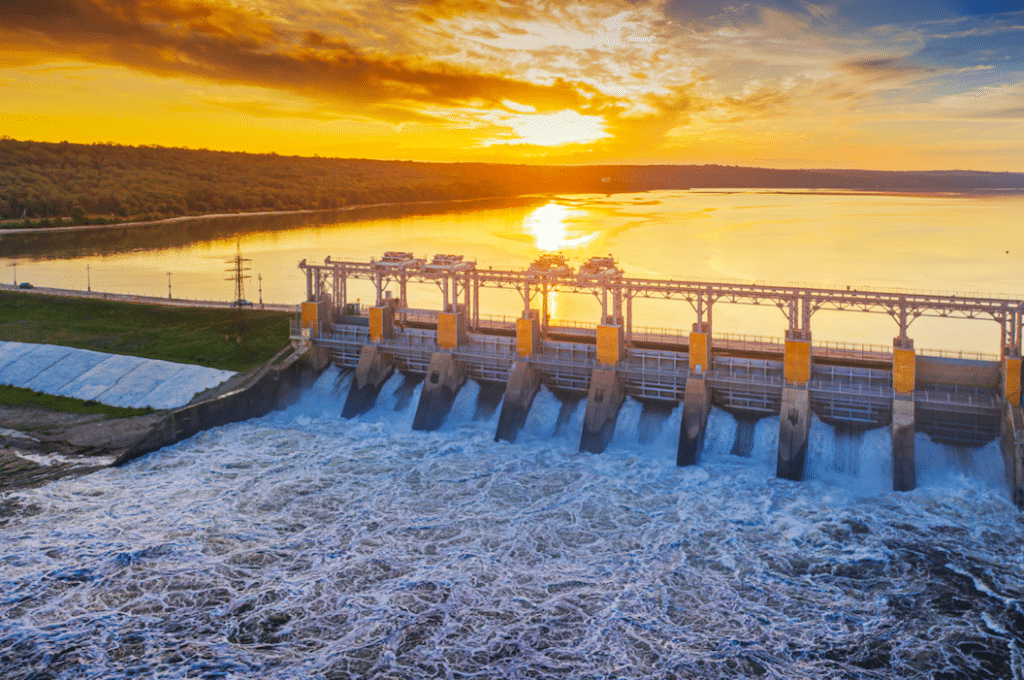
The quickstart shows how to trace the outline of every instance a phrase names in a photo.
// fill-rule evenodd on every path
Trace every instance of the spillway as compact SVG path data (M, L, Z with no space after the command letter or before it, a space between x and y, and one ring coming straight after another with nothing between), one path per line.
M402 376L390 378L373 409L348 421L340 418L351 376L330 367L295 406L259 418L210 430L121 467L5 494L0 501L0 653L7 677L268 677L283 678L398 677L785 677L789 678L970 677L1019 676L1024 633L1022 526L1004 487L976 468L985 451L923 446L925 469L914 492L894 494L887 484L888 432L868 431L845 457L859 457L857 474L835 470L837 430L817 421L812 425L807 477L801 485L774 477L777 427L770 416L756 422L749 457L731 455L737 421L719 408L709 414L705 456L697 467L676 467L674 425L681 417L679 407L667 416L661 434L639 444L642 404L627 398L613 440L601 456L577 451L586 406L579 401L557 435L553 434L563 402L543 387L516 444L492 439L498 415L474 420L479 392L468 382L439 432L413 431L415 399L401 399Z

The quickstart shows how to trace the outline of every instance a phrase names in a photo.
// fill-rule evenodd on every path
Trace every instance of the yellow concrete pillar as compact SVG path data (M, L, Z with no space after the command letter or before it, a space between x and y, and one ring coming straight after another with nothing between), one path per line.
M600 364L611 366L616 364L625 357L625 347L623 327L619 325L602 325L597 326L597 359Z
M383 340L389 340L394 338L394 323L395 317L394 310L394 306L389 305L378 307L373 307L369 308L369 333L371 342L377 343Z
M301 329L311 329L309 334L315 338L319 333L320 302L302 302L302 310Z
M803 384L809 381L811 374L811 348L810 339L798 339L787 334L784 353L784 377L787 382Z
M528 318L520 318L516 320L517 355L521 357L527 357L534 353L540 351L540 337L539 320L535 317Z
M912 348L894 347L893 366L893 386L896 393L901 394L906 394L911 392L915 389L916 377L916 353Z
M711 348L710 335L705 332L694 331L689 334L689 352L690 370L692 374L700 375L708 371L710 367L711 357Z
M1002 373L1003 395L1007 402L1013 406L1019 406L1021 403L1021 379L1022 359L1019 357L1014 357L1004 356L1002 360Z
M438 313L437 336L438 346L444 349L452 349L467 342L468 334L466 315L464 309L453 312L442 312Z

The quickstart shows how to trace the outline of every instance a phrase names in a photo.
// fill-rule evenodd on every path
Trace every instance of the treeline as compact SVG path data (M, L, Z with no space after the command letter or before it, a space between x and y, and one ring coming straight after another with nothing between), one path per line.
M714 165L586 166L540 166L468 163L435 163L286 156L174 148L16 141L6 137L0 139L0 219L45 221L77 224L152 219L184 215L268 210L331 209L360 204L456 200L555 192L562 193L615 192L703 187L770 188L823 188L898 191L957 191L987 189L1024 189L1024 173L946 172L881 172L842 170L777 170Z

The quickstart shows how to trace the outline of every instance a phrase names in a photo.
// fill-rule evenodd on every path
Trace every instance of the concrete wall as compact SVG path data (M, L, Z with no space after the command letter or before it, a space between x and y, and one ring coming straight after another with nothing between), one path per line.
M468 378L468 369L464 362L445 352L434 352L422 388L412 428L418 431L435 431L442 426L450 411L459 392Z
M207 429L264 415L270 411L286 407L297 400L301 391L313 383L329 361L325 351L314 349L302 354L287 352L293 348L287 348L265 365L242 387L222 395L172 411L156 424L148 434L124 451L111 466L119 466L148 453L178 442Z
M811 414L809 395L807 389L787 387L783 389L780 419L777 465L777 477L794 481L802 481L804 474Z
M618 414L626 394L625 385L614 368L599 365L593 372L590 383L581 439L579 448L580 452L602 453L612 439Z
M530 410L541 385L542 376L538 369L530 365L526 359L519 359L514 363L505 386L504 396L495 437L495 441L503 440L515 443L519 432L524 426Z
M912 398L897 397L893 402L893 412L891 424L891 432L893 467L893 482L892 487L894 491L912 491L916 485L915 439L915 405Z
M998 388L1001 381L999 362L992 362L934 357L926 357L919 355L916 358L916 386L920 390L923 383L953 384L965 386L977 387Z
M711 405L711 389L706 383L704 378L690 375L687 380L684 397L682 419L677 452L677 465L681 466L696 465L704 445L706 425Z

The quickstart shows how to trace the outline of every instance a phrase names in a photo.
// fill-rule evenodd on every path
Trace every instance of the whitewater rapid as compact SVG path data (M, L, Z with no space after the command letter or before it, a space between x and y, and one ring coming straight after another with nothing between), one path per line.
M919 489L893 494L887 430L843 435L817 421L812 425L807 482L792 483L773 476L778 419L763 419L751 428L721 411L712 412L701 465L681 469L674 465L681 410L654 414L628 399L606 454L577 453L584 406L581 401L559 424L559 399L542 389L517 443L493 442L497 412L476 420L478 386L468 383L442 430L431 434L411 431L418 390L393 377L372 412L347 422L338 418L350 378L331 369L291 409L212 430L129 464L0 496L0 660L7 678L702 678L706 677L845 678L1024 678L1024 519L1007 499L997 447L960 451L917 439ZM750 441L744 456L731 453L741 427Z

